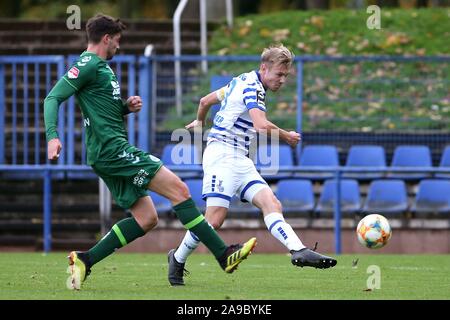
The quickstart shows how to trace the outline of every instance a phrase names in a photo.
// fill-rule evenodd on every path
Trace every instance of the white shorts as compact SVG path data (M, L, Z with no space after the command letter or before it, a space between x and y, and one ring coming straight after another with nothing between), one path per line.
M213 141L207 146L203 156L203 169L204 173L202 198L207 200L207 207L212 206L217 206L229 208L231 198L235 195L239 197L242 201L252 203L253 198L261 189L269 187L256 169L252 160L246 156L244 152L220 142Z

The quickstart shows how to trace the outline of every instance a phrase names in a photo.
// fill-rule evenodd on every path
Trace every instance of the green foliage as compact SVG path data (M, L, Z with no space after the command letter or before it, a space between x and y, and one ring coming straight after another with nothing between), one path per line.
M449 130L450 103L448 88L450 66L449 62L426 62L414 63L393 61L389 62L329 62L305 63L303 70L303 130L355 130L359 131L410 130ZM366 21L369 16L365 10L295 11L278 12L264 15L250 15L236 19L234 30L229 30L225 24L216 30L209 43L209 54L214 55L259 55L264 48L271 44L281 42L293 51L297 56L306 55L346 56L359 55L389 55L416 56L445 55L450 52L450 29L449 8L433 9L381 9L381 30L367 28ZM195 117L199 98L209 92L210 75L219 74L237 75L259 67L257 61L250 63L211 63L208 75L202 77L200 82L184 100L182 121L173 114L168 122L161 123L161 129L174 129L180 127ZM277 93L267 93L268 117L283 128L295 128L297 100L296 91L296 70L294 69L288 83Z
M234 29L230 32L225 25L216 31L209 44L210 54L231 54L235 55L260 54L261 49L272 43L281 42L299 55L303 54L326 55L374 55L385 54L408 55L433 55L448 54L450 50L450 44L447 40L450 35L450 20L448 16L450 10L446 8L435 9L381 9L381 29L375 29L371 30L366 27L366 20L370 15L363 10L297 11L288 11L262 15L252 15L240 18L236 20Z

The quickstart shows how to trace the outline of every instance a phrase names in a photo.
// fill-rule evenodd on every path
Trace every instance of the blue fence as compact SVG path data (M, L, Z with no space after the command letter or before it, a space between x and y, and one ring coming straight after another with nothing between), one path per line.
M46 160L46 146L43 122L42 101L53 85L64 73L66 69L78 56L2 56L0 60L0 172L22 177L38 177L44 179L44 251L51 251L51 190L52 178L59 177L80 178L90 178L95 177L86 163L83 126L73 97L60 107L58 129L64 149L55 166ZM155 149L157 133L165 123L159 116L163 115L170 120L170 111L175 105L173 86L174 80L170 70L173 63L178 60L184 64L199 65L204 59L210 63L213 76L230 70L227 63L237 63L248 69L246 63L252 64L254 69L258 66L259 56L209 56L205 57L195 56L155 56L151 57L117 56L110 63L123 87L122 97L138 94L142 96L145 106L139 114L127 117L130 142L147 151ZM306 115L311 122L311 114L303 110L306 106L315 108L330 103L378 103L373 97L354 97L340 96L336 99L336 93L331 90L330 96L323 97L312 89L310 84L320 78L323 67L342 66L344 78L348 63L391 63L436 64L442 68L444 75L435 89L435 82L425 77L423 84L415 78L409 80L417 86L428 83L431 87L431 92L444 92L443 97L438 97L434 100L425 95L424 100L438 104L448 93L448 79L445 75L449 67L450 57L338 57L302 56L295 59L295 75L288 84L288 94L271 98L275 102L288 103L287 117L294 118L296 131L303 132ZM193 73L190 65L191 72L184 75L183 82L184 87L183 100L197 106L199 96L205 95L210 88L210 79L199 72ZM294 167L286 168L291 172L321 170L335 173L337 179L349 169L339 166L331 168L304 168ZM340 207L338 195L335 210L336 252L340 254ZM356 82L373 81L389 85L393 79L382 79L383 72L372 77L361 74ZM401 98L383 97L391 105L401 102ZM448 132L448 119L442 119L443 126L438 131ZM418 170L440 172L449 172L444 169L434 168L423 168ZM182 116L193 117L192 110L187 108ZM319 83L317 91L331 89ZM202 88L202 82L206 86L198 93L195 89ZM321 68L308 68L316 64ZM370 171L383 169L364 168ZM397 83L401 83L404 79L396 79ZM290 100L283 100L286 96L290 96ZM317 77L312 76L317 71Z

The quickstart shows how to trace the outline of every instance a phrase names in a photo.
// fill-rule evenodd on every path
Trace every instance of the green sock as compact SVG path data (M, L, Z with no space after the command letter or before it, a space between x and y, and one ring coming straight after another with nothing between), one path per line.
M207 222L204 217L199 211L196 207L194 202L191 198L173 207L177 216L184 226L187 229L193 232L206 246L214 255L218 260L224 254L227 248L226 244L222 240L217 233Z
M91 266L102 260L111 254L117 249L123 247L137 238L142 236L146 233L143 230L134 218L135 217L131 217L122 220L115 224L109 232L92 248L88 252L89 261L91 264Z

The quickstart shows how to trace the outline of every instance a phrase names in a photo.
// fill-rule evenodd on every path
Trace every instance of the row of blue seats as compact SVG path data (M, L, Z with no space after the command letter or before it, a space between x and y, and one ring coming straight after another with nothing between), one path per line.
M438 179L427 179L421 180L418 186L414 201L411 206L408 202L407 186L403 180L393 179L387 179L375 180L370 183L365 201L361 201L360 185L356 179L341 179L340 190L341 211L344 216L352 216L362 213L379 213L389 217L401 216L408 211L418 216L428 216L432 215L441 216L450 215L450 180ZM333 216L336 186L336 180L326 180L323 185L322 191L316 205L312 181L305 179L290 179L278 181L275 193L283 206L283 213L287 216L299 216L306 214L314 214L320 216ZM201 210L205 210L205 203L202 199L202 179L187 179L185 181L190 190L192 197L196 204ZM230 213L247 214L254 216L260 214L258 210L249 204L242 203L238 198L233 197L230 207ZM150 193L159 213L166 213L171 211L171 205L168 200L152 192Z
M418 167L433 167L432 162L431 152L428 146L422 145L400 145L395 148L390 166L395 167L411 168ZM306 145L297 156L299 167L335 167L340 165L339 160L338 151L336 147L332 145ZM387 165L385 149L381 146L375 145L354 145L349 150L345 165L347 167L364 167L385 168ZM450 173L437 173L433 174L429 172L409 173L395 173L373 172L357 173L345 172L342 177L361 180L366 179L376 179L384 177L411 180L429 178L433 176L439 178L450 178ZM333 177L333 172L305 172L289 173L284 172L279 174L265 176L265 178L272 178L281 179L290 177L316 179L326 180ZM279 145L279 154L278 165L286 167L295 166L294 155L293 149L287 145ZM181 148L175 153L179 158L184 155L177 154L177 152L190 152L187 163L183 164L200 164L198 149L193 145L185 149ZM167 165L175 165L181 163L173 160L174 156L173 149L175 145L171 144L164 147L162 155L162 161ZM440 161L439 167L450 167L450 145L443 150ZM261 169L267 168L273 164L261 163L260 157L256 157L256 168ZM269 158L272 153L269 147L266 152ZM258 150L257 154L261 154Z

